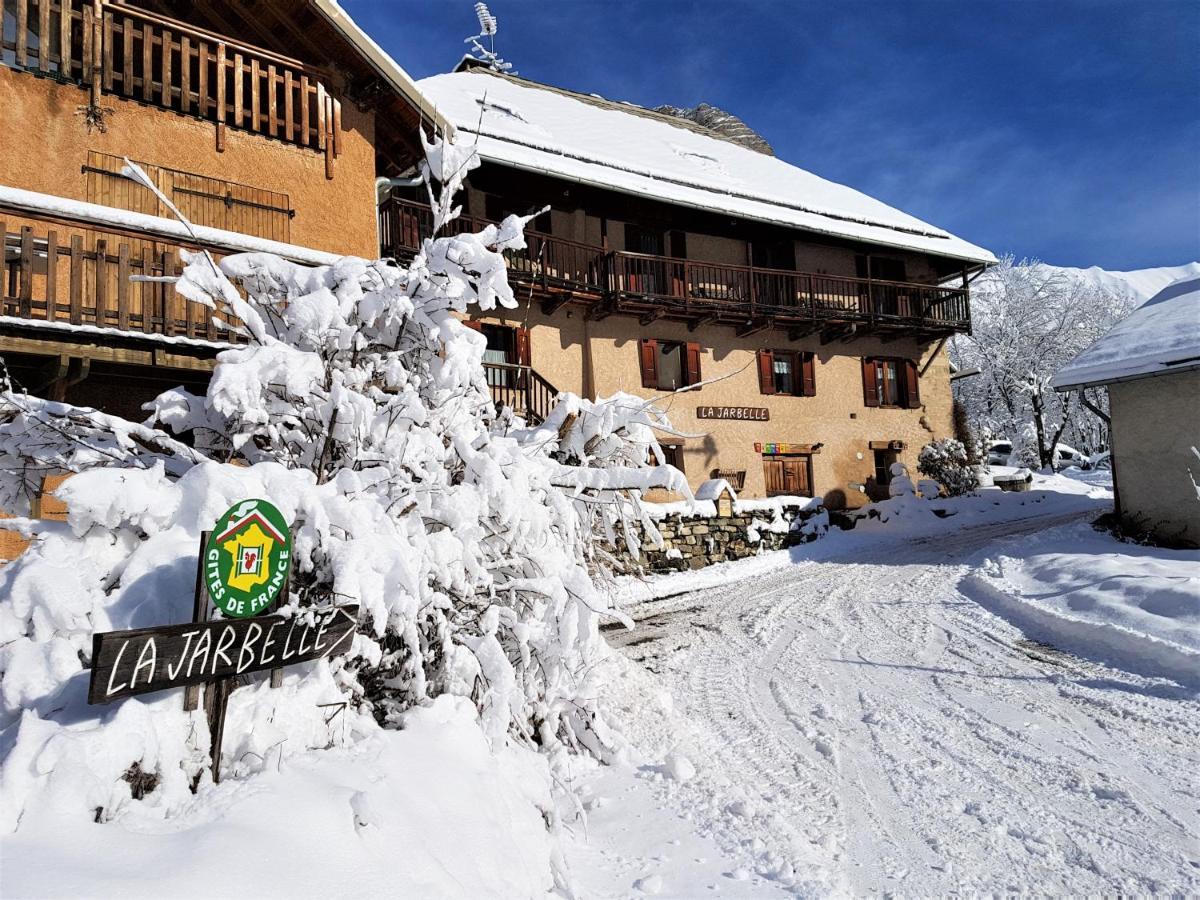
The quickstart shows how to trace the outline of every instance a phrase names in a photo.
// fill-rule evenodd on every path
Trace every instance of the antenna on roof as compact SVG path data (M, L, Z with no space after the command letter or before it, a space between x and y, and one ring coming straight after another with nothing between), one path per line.
M496 18L490 11L486 3L481 1L475 3L474 8L480 27L480 33L463 41L471 44L476 58L488 65L493 71L506 72L512 69L512 64L505 61L495 52L494 39L498 29L498 22ZM480 39L487 37L488 46L484 47Z

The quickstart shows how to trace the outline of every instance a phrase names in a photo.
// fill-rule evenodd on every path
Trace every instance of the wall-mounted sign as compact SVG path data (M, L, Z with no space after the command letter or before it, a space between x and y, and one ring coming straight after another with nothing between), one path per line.
M770 421L769 409L754 407L704 406L697 406L696 415L698 419L712 419L746 421Z
M204 552L204 579L211 601L226 616L240 618L255 616L273 605L286 581L290 565L290 531L282 515L272 504L262 500L246 500L234 505L219 519L206 544Z

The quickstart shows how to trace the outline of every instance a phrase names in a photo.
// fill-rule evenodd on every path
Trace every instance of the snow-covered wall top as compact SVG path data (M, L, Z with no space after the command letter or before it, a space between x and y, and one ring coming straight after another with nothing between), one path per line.
M475 69L421 79L419 88L467 140L477 134L479 151L485 160L611 189L725 214L975 262L995 262L993 254L846 186L830 182L804 170L645 109L573 93L517 78Z
M1051 385L1060 390L1091 384L1099 384L1200 367L1200 274L1167 286L1080 354L1054 377Z

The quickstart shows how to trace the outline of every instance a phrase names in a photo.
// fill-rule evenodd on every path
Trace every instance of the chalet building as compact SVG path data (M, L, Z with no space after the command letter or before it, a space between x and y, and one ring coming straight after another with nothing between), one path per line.
M692 436L669 445L670 456L695 486L713 477L725 477L746 496L791 494L823 497L830 507L857 506L885 491L892 462L914 463L923 444L951 434L951 397L945 340L970 328L969 281L995 259L990 253L842 185L834 184L777 159L687 119L504 75L465 61L456 72L419 81L419 90L457 127L461 139L476 140L484 164L470 174L461 229L549 207L530 224L527 250L510 255L510 278L518 287L521 309L476 318L488 342L486 365L496 399L537 420L560 389L595 397L623 391L651 398L687 385L698 387L667 400L673 425ZM381 205L380 233L384 256L410 257L431 224L417 194L397 189Z
M0 0L0 233L5 251L0 316L0 354L20 384L35 393L141 419L140 404L178 383L201 387L225 339L198 307L177 296L167 284L136 280L176 272L179 247L206 247L219 256L237 250L268 249L301 262L321 262L345 254L377 256L375 179L409 172L421 153L418 128L432 119L411 79L331 0L261 0L252 4L172 0L147 0L136 5L112 0ZM150 191L120 175L124 157L139 163L171 202L200 229L195 242Z

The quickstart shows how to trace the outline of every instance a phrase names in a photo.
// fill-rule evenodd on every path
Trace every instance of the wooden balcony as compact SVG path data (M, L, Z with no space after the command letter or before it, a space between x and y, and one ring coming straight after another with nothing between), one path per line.
M224 127L237 128L319 151L326 154L327 175L341 148L341 106L328 91L329 75L294 59L113 0L0 0L0 63L91 88L93 106L100 107L99 97L110 94L216 123L218 149L224 146Z
M635 314L647 321L664 316L695 322L723 322L747 333L773 324L799 333L852 334L858 330L907 331L941 334L970 330L969 292L964 288L729 265L604 249L534 232L526 232L527 249L507 253L510 281L541 289L544 310L550 313L569 300L588 302L592 319L619 312ZM381 254L401 259L412 256L432 230L432 217L422 205L389 197L380 207ZM449 225L452 233L480 230L487 221L463 216Z
M173 285L162 280L181 273L179 249L208 249L217 260L232 251L216 245L165 239L140 231L52 217L38 218L0 206L0 239L3 261L0 307L3 330L79 336L90 334L93 341L98 328L108 333L107 342L130 345L166 337L177 343L216 342L221 345L241 342L241 338L213 324L213 312L178 295Z

